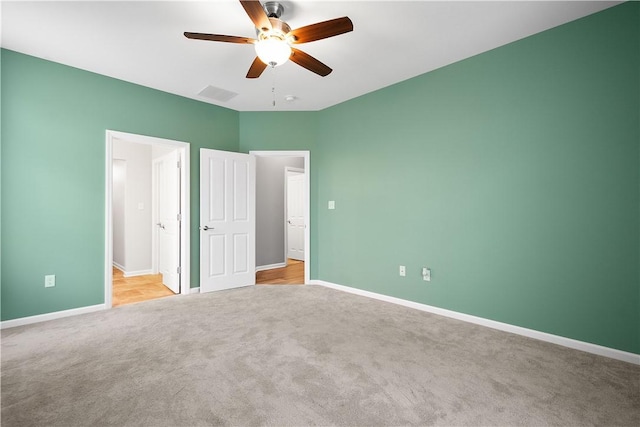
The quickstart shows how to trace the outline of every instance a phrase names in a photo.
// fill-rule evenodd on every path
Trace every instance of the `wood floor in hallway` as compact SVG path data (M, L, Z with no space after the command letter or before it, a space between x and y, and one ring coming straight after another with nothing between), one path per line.
M288 259L287 263L287 267L279 268L256 272L256 284L261 285L259 284L295 285L304 284L304 262L292 259Z
M134 303L175 295L173 292L162 283L162 274L157 274L128 277L124 277L123 272L115 267L113 269L113 287L112 306L114 307Z

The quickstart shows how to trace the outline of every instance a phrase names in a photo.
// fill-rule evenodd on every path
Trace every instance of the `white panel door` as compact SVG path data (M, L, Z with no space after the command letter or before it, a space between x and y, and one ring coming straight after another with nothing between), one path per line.
M179 272L180 260L180 175L179 154L177 150L154 160L155 177L157 185L156 194L156 218L158 265L158 270L162 275L163 283L176 294L180 292L180 276Z
M304 173L287 171L287 257L292 259L304 261L304 231L305 227L304 208Z
M255 285L255 157L251 155L206 149L200 149L200 292L215 291L251 285Z

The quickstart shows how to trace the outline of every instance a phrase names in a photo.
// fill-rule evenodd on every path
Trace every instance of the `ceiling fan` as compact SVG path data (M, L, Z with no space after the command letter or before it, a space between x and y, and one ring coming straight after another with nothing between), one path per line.
M225 35L185 32L184 34L187 38L194 39L254 45L257 56L251 65L246 76L248 78L258 78L268 65L275 67L283 64L289 59L299 65L323 77L331 73L332 69L312 56L291 46L295 44L300 44L328 38L352 31L354 26L348 17L337 18L305 26L292 30L288 24L280 19L284 10L283 5L275 1L266 2L263 6L258 0L240 0L241 4L256 27L257 39Z

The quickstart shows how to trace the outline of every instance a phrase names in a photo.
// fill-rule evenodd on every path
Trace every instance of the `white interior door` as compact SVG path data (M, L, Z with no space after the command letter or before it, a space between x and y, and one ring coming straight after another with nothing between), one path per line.
M251 285L255 285L255 157L251 155L206 149L200 149L200 292L215 291Z
M304 248L305 247L304 240L305 223L304 210L304 173L287 171L287 229L287 258L303 261L305 259Z
M179 293L180 287L180 276L179 272L180 260L180 181L179 154L177 150L158 158L154 162L155 178L157 183L156 196L156 209L157 213L156 220L158 264L158 270L162 275L163 283L175 293Z

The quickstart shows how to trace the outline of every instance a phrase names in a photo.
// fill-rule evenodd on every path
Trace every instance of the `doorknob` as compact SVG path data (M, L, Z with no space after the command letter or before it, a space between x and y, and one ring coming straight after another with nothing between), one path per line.
M157 223L156 225L162 229L165 229L165 226L161 223Z
M200 230L205 230L203 231L212 230L215 228L213 227L209 227L205 225L204 227L200 227Z
M289 222L287 223L291 225L292 223L290 220L286 221Z

